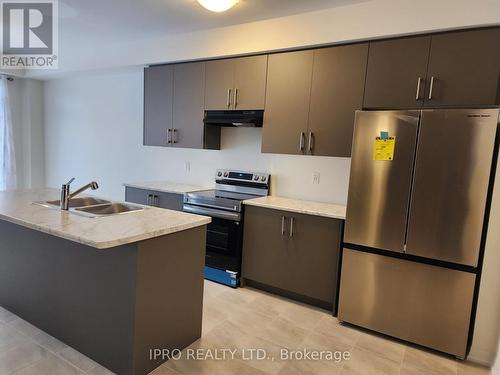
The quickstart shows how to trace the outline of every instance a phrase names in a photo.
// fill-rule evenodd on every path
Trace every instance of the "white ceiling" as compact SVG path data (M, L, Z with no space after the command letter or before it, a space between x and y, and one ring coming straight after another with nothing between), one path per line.
M200 6L195 0L59 0L60 42L84 42L103 43L128 42L132 39L140 39L168 34L176 34L202 30L285 16L306 12L356 3L363 0L242 0L232 9L223 13L213 13Z

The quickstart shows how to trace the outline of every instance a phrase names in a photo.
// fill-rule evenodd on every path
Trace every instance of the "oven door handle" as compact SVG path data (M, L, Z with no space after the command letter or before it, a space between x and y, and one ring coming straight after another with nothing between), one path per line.
M185 198L184 201L185 206L186 204L192 206L205 208L206 207L213 208L217 210L221 210L219 206L207 204L208 203L203 203L203 206L200 206L196 204L190 203L193 202L188 199L190 198ZM226 207L226 209L233 211L237 211L237 206L232 206L232 208Z
M208 216L224 219L232 221L237 221L237 222L241 221L241 214L232 212L214 209L202 207L200 206L184 205L182 209L186 212Z

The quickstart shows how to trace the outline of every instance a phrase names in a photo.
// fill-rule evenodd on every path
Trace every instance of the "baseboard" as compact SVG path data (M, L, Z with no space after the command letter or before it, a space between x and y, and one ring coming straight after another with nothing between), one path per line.
M467 358L467 360L468 360L477 364L478 364L489 367L493 366L493 365L495 361L496 353L494 353L490 351L483 350L479 350L475 350L470 352Z
M285 290L265 284L246 278L242 278L243 282L241 283L244 285L250 286L261 290L303 303L312 305L326 310L333 311L333 305L331 302L323 301L310 297L299 294Z

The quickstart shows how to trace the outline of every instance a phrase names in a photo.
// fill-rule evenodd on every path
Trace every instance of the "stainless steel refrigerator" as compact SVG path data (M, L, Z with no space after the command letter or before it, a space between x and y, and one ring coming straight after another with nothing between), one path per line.
M347 322L447 353L462 358L466 357L475 307L475 300L480 274L492 171L494 164L496 137L499 115L499 109L431 109L399 111L358 111L356 114L344 241L338 313L339 320Z

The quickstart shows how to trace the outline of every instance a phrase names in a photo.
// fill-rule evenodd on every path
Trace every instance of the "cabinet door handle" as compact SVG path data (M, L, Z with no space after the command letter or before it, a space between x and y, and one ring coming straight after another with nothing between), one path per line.
M226 103L228 108L230 108L231 104L231 94L232 90L233 89L229 88L227 90L227 103Z
M177 138L177 129L173 129L173 132L172 143L178 143Z
M284 236L285 234L285 223L286 217L284 216L282 216L281 229L281 235Z
M302 132L300 133L299 150L302 151L304 150L305 134L306 133Z
M420 97L421 81L422 81L421 77L418 77L417 81L416 96L416 100L418 101Z
M172 143L171 134L171 130L173 129L168 128L167 131L167 144L168 144Z
M430 82L430 86L428 99L431 100L432 100L433 89L434 81L435 77L433 76L432 76Z
M237 108L238 104L238 88L235 88L234 91L234 98L233 100L234 104L234 108Z
M312 153L313 143L313 138L314 136L312 132L310 130L309 134L308 145L308 150L311 154Z
M294 225L294 217L291 217L290 220L290 229L289 236L290 238L293 237Z

